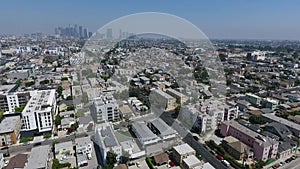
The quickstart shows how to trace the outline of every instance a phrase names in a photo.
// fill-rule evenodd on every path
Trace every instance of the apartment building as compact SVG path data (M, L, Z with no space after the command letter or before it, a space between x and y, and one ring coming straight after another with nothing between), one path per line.
M175 109L177 105L176 100L174 97L166 93L161 90L157 89L152 89L150 95L150 100L152 105L160 110L166 111L170 111Z
M165 123L161 118L156 118L151 120L150 120L147 125L151 130L152 131L157 135L163 140L173 139L177 136L177 132L172 128Z
M253 149L254 155L254 156L257 160L261 160L265 161L270 158L276 158L278 151L279 142L269 137L266 137L258 133L253 131L247 127L234 120L229 120L231 121L222 122L221 125L221 134L224 136L232 136L236 138Z
M119 111L119 106L116 101L112 95L106 95L94 98L93 103L92 116L94 120L96 123L100 123L106 121L114 121L120 118Z
M122 152L122 148L118 141L119 140L117 140L112 128L109 124L105 123L98 125L95 130L95 143L99 146L100 150L100 154L103 161L103 164L106 164L106 157L108 152L111 151L112 151L117 154L117 161L119 161L121 160Z
M196 151L190 146L186 143L176 146L174 146L172 152L173 157L176 163L180 164L184 161L182 160L188 157L188 156L195 155L196 153Z
M187 102L188 99L189 98L180 92L171 88L168 88L166 91L166 93L170 95L175 98L176 98L176 102L181 105L182 105L186 102Z
M30 94L31 93L27 92L18 91L18 85L1 85L0 88L0 110L6 113L14 113L16 107L25 106L29 100L30 98Z
M38 130L38 132L43 132L50 131L52 130L53 122L53 115L55 114L56 108L56 102L55 91L56 90L52 89L51 90L47 90L33 91L30 93L31 97L29 101L25 107L22 112L22 130L25 131Z

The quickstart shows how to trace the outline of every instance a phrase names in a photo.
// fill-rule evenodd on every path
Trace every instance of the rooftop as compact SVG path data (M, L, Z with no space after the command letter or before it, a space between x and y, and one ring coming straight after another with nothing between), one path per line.
M300 130L300 125L291 121L285 119L277 116L274 114L263 114L263 116L267 118L277 122L285 125L296 130Z
M201 164L201 162L195 155L191 155L187 157L188 158L183 159L183 161L186 165L187 163L187 166L192 166L196 165Z
M66 148L73 147L72 141L67 141L69 142L64 142L55 144L55 152L59 151L61 149Z
M195 152L195 150L190 146L186 143L185 144L177 145L179 146L174 146L173 149L177 152L182 155L185 154L193 152Z
M167 99L173 99L175 98L170 95L166 93L161 90L157 89L153 89L152 92L154 92L162 96Z
M176 134L176 131L169 126L160 118L155 118L157 119L150 120L150 124L151 123L160 131L160 135L164 136L174 134Z
M33 147L31 150L31 152L28 159L28 162L24 169L28 169L43 168L47 168L47 165L48 157L50 150L50 146L48 145L43 146Z
M153 139L157 137L147 126L145 122L136 122L132 124L132 129L133 127L138 134L139 136L140 137L144 139Z
M13 132L15 129L16 131L18 126L21 122L20 117L18 116L14 116L10 117L5 117L0 123L0 133L4 133Z

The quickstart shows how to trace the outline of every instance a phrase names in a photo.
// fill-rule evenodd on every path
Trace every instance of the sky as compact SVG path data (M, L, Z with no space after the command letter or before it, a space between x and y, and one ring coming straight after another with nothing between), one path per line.
M46 1L34 0L2 0L0 3L0 34L20 34L38 32L42 32L48 34L54 34L54 27L63 26L67 26L70 24L77 24L89 28L93 32L100 28L107 23L123 16L140 12L159 12L172 14L185 19L197 26L201 30L211 39L257 39L300 40L300 1L296 0L225 0L190 0L186 1L182 0L153 0L149 1L143 0L109 0L105 1L95 0L50 0Z

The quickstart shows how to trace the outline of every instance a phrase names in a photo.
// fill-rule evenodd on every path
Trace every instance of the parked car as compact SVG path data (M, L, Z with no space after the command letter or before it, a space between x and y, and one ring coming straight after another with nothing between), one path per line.
M222 157L219 153L216 157L217 159L222 160L223 160L223 155Z

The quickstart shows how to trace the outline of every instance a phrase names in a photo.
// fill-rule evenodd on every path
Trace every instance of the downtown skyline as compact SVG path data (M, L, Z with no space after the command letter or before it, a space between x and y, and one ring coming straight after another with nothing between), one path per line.
M40 32L47 34L54 34L54 28L60 26L66 27L70 24L77 24L87 26L90 31L94 32L106 24L120 17L136 13L147 12L155 12L168 13L186 19L195 25L200 29L211 39L248 39L281 40L300 40L300 29L299 18L300 12L296 9L300 4L300 2L292 1L288 3L279 0L271 1L256 1L233 0L224 2L216 1L206 1L198 2L193 0L188 2L176 1L156 1L146 2L120 1L116 0L108 2L89 1L84 3L80 1L52 1L42 3L34 0L26 1L20 1L15 0L11 1L4 1L1 3L4 8L0 11L1 34L14 34L19 35Z

